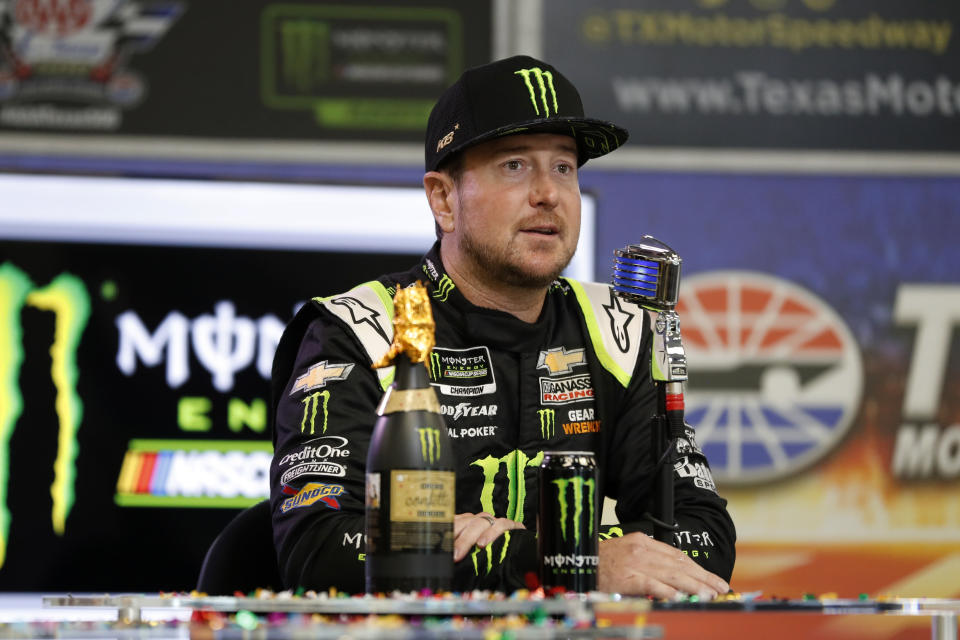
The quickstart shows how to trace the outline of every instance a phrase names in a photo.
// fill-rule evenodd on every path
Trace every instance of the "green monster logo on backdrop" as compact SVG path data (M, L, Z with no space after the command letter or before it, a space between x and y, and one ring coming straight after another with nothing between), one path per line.
M430 427L417 429L420 439L422 458L426 461L432 464L440 457L440 429Z
M75 500L74 490L76 473L75 462L79 449L77 435L82 420L83 404L77 392L78 369L77 364L77 349L90 315L90 298L81 280L69 274L60 274L45 287L37 288L25 273L10 263L0 264L0 567L4 565L11 518L7 502L7 492L9 476L9 442L23 408L23 397L18 385L20 370L24 357L21 320L22 309L26 306L54 313L55 321L53 341L50 349L51 361L51 379L56 391L55 407L59 423L57 455L54 464L54 480L51 487L53 531L63 536L67 519Z
M329 24L314 20L298 20L292 19L283 21L280 26L281 60L281 69L283 81L288 85L295 88L300 94L309 94L317 92L329 79Z
M551 103L548 99L547 90L552 100L553 114L558 115L558 104L551 72L535 67L530 69L520 69L514 73L521 76L529 92L530 99L536 114L543 117L549 117ZM544 113L539 112L542 105ZM535 92L534 81L537 86Z
M589 488L588 498L589 518L589 526L588 535L593 535L595 515L595 484L593 478L587 479L580 477L561 478L551 481L558 489L557 497L560 511L560 521L562 540L567 541L567 526L569 510L568 505L568 486L572 487L573 509L573 532L575 544L580 545L581 525L583 506L583 493L584 486Z

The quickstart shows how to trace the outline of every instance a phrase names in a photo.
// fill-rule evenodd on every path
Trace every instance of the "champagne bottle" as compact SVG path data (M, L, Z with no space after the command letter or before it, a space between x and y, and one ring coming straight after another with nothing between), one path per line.
M381 401L368 452L366 472L366 522L367 550L365 564L367 593L422 590L451 590L453 574L453 527L455 511L455 470L453 453L436 394L431 386L425 363L434 344L434 323L426 289L418 282L406 288L397 287L394 303L394 338L390 350L374 367L395 365L394 380Z

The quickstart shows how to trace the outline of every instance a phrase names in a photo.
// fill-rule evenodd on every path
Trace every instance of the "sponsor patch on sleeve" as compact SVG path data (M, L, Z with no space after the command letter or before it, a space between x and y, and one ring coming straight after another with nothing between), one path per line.
M285 513L293 509L311 506L319 502L334 510L340 510L341 506L337 498L345 493L343 485L312 482L302 487L294 496L285 500L281 504L281 512Z
M711 491L716 493L716 487L710 470L705 463L697 462L691 462L688 456L684 456L675 463L674 469L678 477L692 479L695 485L699 488Z
M296 378L291 390L290 395L300 392L308 392L326 386L327 382L346 380L355 365L351 363L330 363L324 360L309 367L304 374Z

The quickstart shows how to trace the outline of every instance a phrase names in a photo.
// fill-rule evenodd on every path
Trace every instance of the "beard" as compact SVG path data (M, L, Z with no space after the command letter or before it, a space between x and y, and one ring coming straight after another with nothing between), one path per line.
M530 289L544 289L557 279L572 259L576 247L556 257L553 265L546 265L540 269L533 269L525 264L524 257L519 249L511 246L499 247L487 243L470 232L459 234L458 241L460 252L472 261L478 272L491 281L519 288Z

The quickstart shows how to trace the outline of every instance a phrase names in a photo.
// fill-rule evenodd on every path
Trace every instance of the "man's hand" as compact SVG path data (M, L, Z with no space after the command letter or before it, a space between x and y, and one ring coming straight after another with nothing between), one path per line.
M464 558L475 545L483 547L491 543L508 530L525 528L522 523L505 518L497 518L485 512L475 514L471 513L463 513L455 515L454 538L454 561L458 562Z
M648 595L658 598L672 600L683 594L697 595L702 599L712 599L729 591L729 586L724 580L702 568L678 549L638 532L621 537L601 541L599 545L599 568L598 587L600 591L621 593L627 595Z

